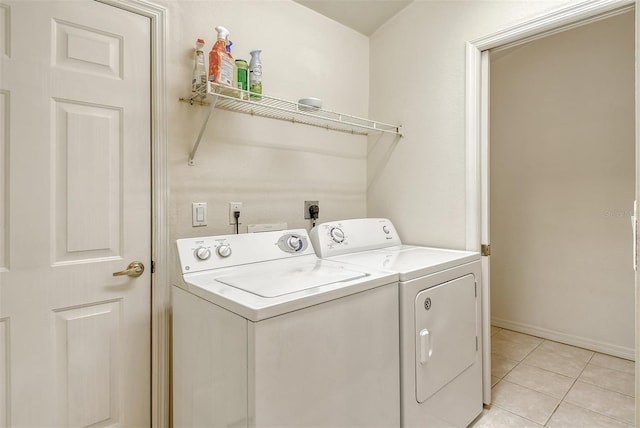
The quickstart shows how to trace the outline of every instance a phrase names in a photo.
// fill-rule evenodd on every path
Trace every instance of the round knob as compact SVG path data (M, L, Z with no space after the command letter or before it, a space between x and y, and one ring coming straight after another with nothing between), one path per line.
M385 234L389 234L390 232L389 227L386 225L384 225L382 229L383 229L383 231Z
M301 238L297 236L291 236L287 241L288 246L292 249L292 250L297 251L301 250L303 245Z
M210 249L205 247L200 247L195 250L195 255L197 259L202 260L206 260L210 257L211 253Z
M218 246L216 250L217 254L221 257L225 258L231 255L232 251L231 247L227 244L223 244L219 246Z
M344 240L344 232L340 229L336 227L337 228L332 228L330 231L330 235L334 242L339 243L343 242Z

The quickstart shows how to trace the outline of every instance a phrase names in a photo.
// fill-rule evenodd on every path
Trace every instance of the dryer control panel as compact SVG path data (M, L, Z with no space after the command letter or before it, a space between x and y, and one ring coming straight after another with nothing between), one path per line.
M201 237L180 239L176 241L181 268L183 274L259 262L306 255L316 256L310 244L307 232L303 229L281 231Z
M383 218L365 218L363 219L352 219L323 223L313 228L309 233L312 244L318 256L322 258L344 254L401 245L401 241L391 221Z

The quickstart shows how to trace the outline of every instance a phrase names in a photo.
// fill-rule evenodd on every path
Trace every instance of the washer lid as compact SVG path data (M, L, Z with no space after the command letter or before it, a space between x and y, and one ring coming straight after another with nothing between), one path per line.
M313 260L303 264L299 263L285 269L280 265L263 265L256 269L245 269L240 272L215 278L218 282L262 297L271 298L335 283L350 281L367 277L367 273L350 270L341 265L334 265L321 264L321 260Z
M387 271L381 271L324 259L319 259L313 254L291 258L191 273L183 275L177 285L191 293L254 322L313 306L383 286L397 286L398 274Z

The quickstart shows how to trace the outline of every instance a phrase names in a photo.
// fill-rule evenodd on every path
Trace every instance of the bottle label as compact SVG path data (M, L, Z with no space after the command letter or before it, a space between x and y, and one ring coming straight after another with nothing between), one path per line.
M249 89L248 88L248 71L245 69L238 68L238 77L237 79L238 89L245 90Z
M215 45L214 48L210 53L209 64L209 74L208 79L211 81L222 85L233 86L234 78L234 65L231 59L226 52L222 52L218 50L215 50Z
M262 66L259 62L258 64L254 64L250 70L249 77L249 90L251 94L250 97L251 99L258 100L262 97L258 94L262 94Z
M250 81L253 82L261 82L262 80L262 68L260 64L253 66L255 67L250 70Z
M221 64L220 79L219 83L231 86L233 86L234 76L234 66L230 58L221 55Z

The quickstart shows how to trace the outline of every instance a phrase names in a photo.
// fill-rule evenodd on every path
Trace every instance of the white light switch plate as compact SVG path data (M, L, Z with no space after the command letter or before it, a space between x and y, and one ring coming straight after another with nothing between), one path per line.
M201 202L199 203L192 203L192 227L207 226L207 203Z

